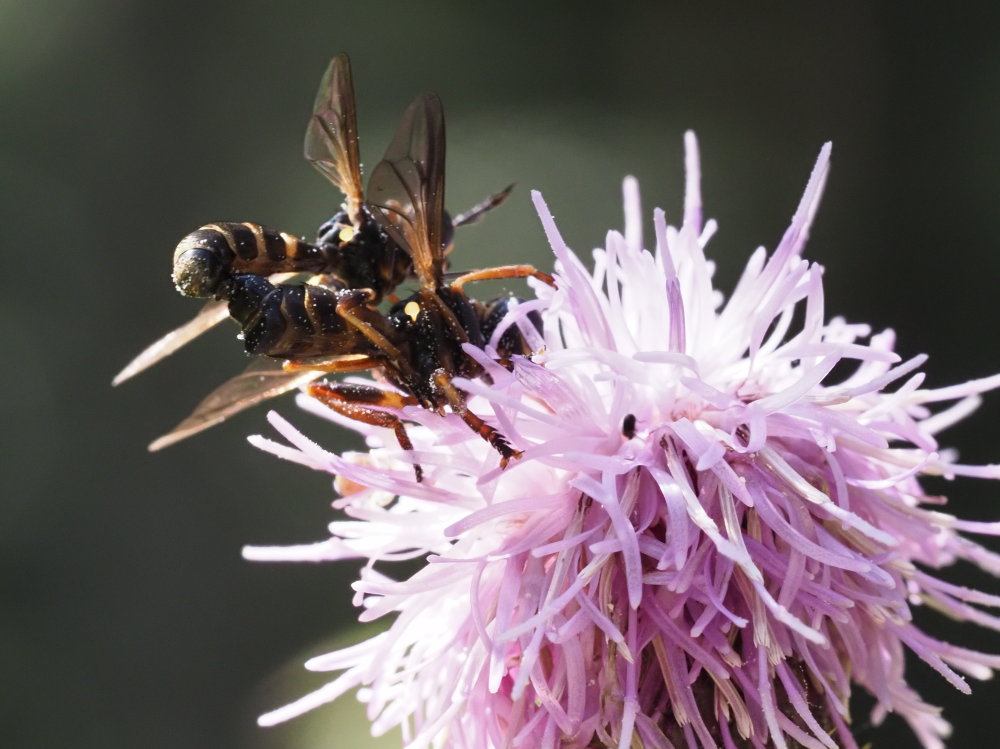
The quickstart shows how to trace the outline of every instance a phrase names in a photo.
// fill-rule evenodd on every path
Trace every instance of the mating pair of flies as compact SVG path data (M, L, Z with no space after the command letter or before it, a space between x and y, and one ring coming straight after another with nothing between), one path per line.
M132 377L230 315L240 325L246 352L263 358L209 394L184 421L149 446L155 451L214 425L240 410L307 384L307 393L343 416L393 430L402 449L414 449L397 412L403 406L416 405L441 413L448 407L500 454L502 467L521 454L499 432L468 409L465 393L454 385L455 377L484 377L483 367L463 350L464 343L483 348L507 313L509 297L482 303L466 296L463 284L479 280L534 277L554 286L553 278L529 265L499 266L444 278L454 228L474 221L507 198L509 187L452 220L444 210L445 133L442 106L436 94L422 94L407 109L384 156L371 173L366 192L362 186L354 91L349 59L342 53L332 61L322 81L306 133L305 158L345 194L344 208L320 228L315 244L253 223L211 223L182 238L174 253L173 280L183 295L212 299L195 318L147 348L115 378L114 385ZM325 374L373 370L394 389L317 380ZM517 326L511 326L496 342L501 363L516 354L530 355L530 347ZM400 300L393 291L412 279L418 290ZM378 309L384 298L392 304L386 313ZM420 465L413 463L417 481L423 477ZM291 282L308 275L307 283Z

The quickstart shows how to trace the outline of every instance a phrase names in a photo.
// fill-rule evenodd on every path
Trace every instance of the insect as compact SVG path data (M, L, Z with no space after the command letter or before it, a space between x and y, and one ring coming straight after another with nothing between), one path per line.
M631 440L636 435L636 416L631 413L627 413L623 419L622 426L622 434L627 440Z
M174 253L174 281L183 295L214 298L192 319L148 346L113 379L116 386L150 367L228 317L227 299L217 291L223 280L235 274L274 275L273 281L285 281L299 273L334 275L344 287L372 289L375 304L413 273L412 258L394 244L373 218L363 197L354 88L349 57L343 52L331 61L322 79L307 128L304 153L307 160L341 190L345 198L342 210L321 226L315 244L255 223L220 222L203 226L182 239ZM446 213L444 239L449 249L454 227L475 223L487 212L502 203L512 190L512 185L450 220ZM369 190L379 190L379 184L370 181ZM298 383L286 386L285 390L293 389Z
M417 99L406 111L385 156L372 173L366 200L361 199L352 87L347 57L334 58L323 82L306 138L306 157L345 192L344 210L322 227L317 246L254 224L214 224L184 237L175 254L175 281L194 295L211 295L217 298L192 321L155 343L115 379L116 384L162 358L213 324L220 307L239 323L247 352L266 356L210 394L173 430L150 445L153 451L207 428L238 411L331 373L374 369L399 392L368 386L324 382L310 386L308 393L347 417L393 429L402 448L413 450L401 421L388 411L412 404L440 412L448 406L500 453L502 466L520 454L495 430L470 411L453 378L483 376L482 367L461 348L465 342L482 347L505 315L510 300L500 299L484 304L465 296L463 284L479 280L533 276L551 284L552 278L525 264L469 272L445 284L444 274L452 227L475 220L506 197L504 190L451 222L444 210L444 119L439 99L431 93ZM419 282L418 290L383 314L375 306L410 275ZM496 345L501 360L531 350L516 328L510 328ZM311 284L284 283L292 274L303 271L315 274ZM423 470L414 464L418 480Z
M370 288L374 305L414 273L412 258L379 225L365 199L362 184L353 80L348 56L342 53L333 59L322 79L307 129L304 151L307 160L345 194L344 208L320 227L315 245L292 236L254 223L223 222L206 225L184 237L175 249L173 277L178 290L184 295L198 297L220 296L217 289L232 274L270 275L289 272L331 275L348 288ZM509 195L511 185L453 220L445 213L442 245L450 249L454 227L475 222ZM392 172L376 168L369 181L368 194L383 192Z
M553 278L529 265L509 265L468 272L447 283L444 278L445 256L442 243L445 147L444 118L439 98L427 93L410 105L384 160L376 168L371 178L381 189L369 195L373 215L392 240L410 255L419 287L412 295L395 303L385 315L371 306L374 299L369 290L343 290L336 311L368 340L363 356L396 391L365 385L323 382L310 385L306 392L340 414L366 423L392 428L402 448L413 449L401 420L389 411L414 404L442 414L447 407L500 453L502 467L521 454L506 438L467 407L465 394L453 383L456 377L484 377L483 366L463 349L466 343L482 349L506 310L505 298L484 304L466 296L463 286L467 283L489 279L534 277L554 286ZM516 353L531 353L522 335L514 329L498 342L501 361ZM342 372L340 359L329 362L286 363L284 369L291 372L304 368ZM418 481L423 474L420 465L413 465ZM352 369L361 362L351 359Z

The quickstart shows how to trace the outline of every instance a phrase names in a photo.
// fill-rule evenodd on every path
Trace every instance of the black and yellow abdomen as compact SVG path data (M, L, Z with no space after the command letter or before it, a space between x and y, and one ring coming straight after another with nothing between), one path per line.
M348 354L361 355L378 353L368 341L355 327L349 325L338 312L337 305L344 291L310 284L273 284L264 277L250 274L238 274L230 277L220 287L220 292L228 299L230 316L240 324L246 353L286 359L298 359L314 357L334 357Z
M319 272L330 263L329 251L303 241L294 236L252 223L220 222L206 225L184 237L176 247L173 260L173 280L178 291L183 295L195 297L214 297L223 281L235 274L250 274L264 276L282 272Z

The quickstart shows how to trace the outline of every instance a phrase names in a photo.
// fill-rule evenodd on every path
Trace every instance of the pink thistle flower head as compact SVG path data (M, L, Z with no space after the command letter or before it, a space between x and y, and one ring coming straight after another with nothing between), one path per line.
M339 418L303 396L302 405L364 433L371 451L340 456L326 452L273 413L269 418L289 444L252 437L255 445L336 476L345 518L329 524L329 538L311 546L246 548L245 557L258 560L368 560L354 586L363 621L394 615L390 629L352 647L311 659L306 667L339 674L323 688L260 719L275 724L357 689L377 734L400 725L407 747L725 747L854 748L847 705L855 686L874 696L876 722L891 711L904 717L925 749L941 748L950 726L905 681L904 656L913 652L961 691L970 691L965 678L986 679L1000 659L938 640L913 624L913 609L929 605L955 618L1000 630L1000 618L987 612L1000 598L941 580L936 571L962 559L1000 576L1000 557L961 534L1000 534L1000 524L962 521L941 511L918 483L921 476L999 478L998 466L963 466L939 448L935 434L974 410L980 393L1000 385L1000 375L938 390L922 388L924 356L902 361L893 351L894 335L825 314L821 268L801 256L829 167L830 146L824 146L790 226L773 252L755 251L728 301L712 284L713 266L704 253L717 224L702 219L696 138L686 135L686 198L679 228L654 211L651 250L645 247L637 184L624 181L625 233L610 231L591 272L566 245L540 195L532 195L555 255L558 288L535 284L536 299L516 305L485 350L470 349L490 378L456 381L474 410L524 454L501 471L496 453L455 415L405 408L414 454L399 449L390 431ZM496 363L495 344L508 326L518 326L537 352L506 367ZM407 580L392 579L389 562L417 558L427 562ZM425 469L422 483L413 478L414 459Z

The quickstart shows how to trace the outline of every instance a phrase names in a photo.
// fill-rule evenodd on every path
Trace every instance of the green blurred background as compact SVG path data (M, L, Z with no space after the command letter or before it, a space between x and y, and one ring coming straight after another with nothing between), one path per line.
M157 455L144 449L213 386L244 366L233 327L211 335L114 391L109 380L141 347L194 314L198 305L175 294L168 279L171 250L183 233L211 220L254 220L307 236L334 210L340 196L301 159L301 140L318 80L330 56L345 49L354 61L364 160L373 165L407 102L424 89L442 94L449 125L448 206L458 211L511 181L518 187L508 205L459 237L456 266L522 261L550 264L528 191L542 189L569 243L585 254L621 223L620 178L639 176L647 215L656 204L676 219L682 203L682 132L695 128L702 146L706 212L721 223L711 247L723 289L730 288L748 253L761 242L772 249L791 215L822 142L834 140L834 165L808 253L827 267L828 311L898 330L902 354L931 353L930 384L944 384L1000 371L996 306L1000 253L996 217L1000 151L998 6L923 4L897 16L878 3L698 4L621 2L598 11L534 2L153 2L101 0L28 3L0 0L0 152L6 263L0 309L4 355L0 551L0 745L7 747L354 747L353 722L339 706L276 730L257 729L253 717L323 681L300 674L299 665L353 619L348 584L359 565L256 565L240 560L240 545L317 541L331 516L329 480L256 452L244 435L268 430L261 408ZM917 663L913 678L958 726L952 747L984 747L1000 688L986 683L965 699ZM1000 394L947 436L969 462L1000 459ZM947 487L959 514L1000 518L997 487L963 482ZM275 405L304 429L335 448L350 445L348 437L301 412L288 399ZM969 646L1000 649L1000 639L927 618L931 626ZM915 744L905 728L892 719L881 732L863 732L879 746Z

